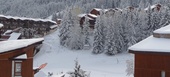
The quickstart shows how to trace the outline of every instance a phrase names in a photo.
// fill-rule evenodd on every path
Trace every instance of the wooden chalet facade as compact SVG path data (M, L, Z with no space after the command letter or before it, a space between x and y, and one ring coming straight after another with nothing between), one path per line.
M47 33L50 32L51 29L50 26L55 25L56 25L56 22L54 21L43 19L35 19L31 18L17 17L8 16L0 15L0 24L1 22L4 26L1 30L2 34L3 33L7 30L13 30L17 28L21 27L23 31L22 36L22 37L27 38L32 38L32 35L28 35L31 30L32 30L36 31L33 33L37 33L37 35L43 36Z
M78 15L79 19L80 26L83 27L82 25L84 24L85 19L87 19L89 23L89 27L92 29L94 29L95 25L96 19L100 14L100 13L104 13L106 17L108 17L113 16L115 12L123 13L122 12L122 10L118 8L102 9L96 8L93 8L90 12L89 14L80 14Z
M90 12L90 14L99 15L100 15L100 13L102 9L98 8L93 8Z
M80 14L78 15L79 19L79 22L81 27L83 28L83 26L82 25L84 24L86 17L89 23L89 27L92 29L94 29L94 27L96 20L97 16L93 14Z
M162 28L161 28L155 31L154 30L153 36L151 36L140 42L134 45L129 48L129 52L134 54L135 55L134 72L134 77L170 77L170 46L169 48L170 40L170 34L169 29L170 31L170 25L167 26Z
M41 44L44 39L42 38L38 38L36 39L26 39L18 40L2 41L0 43L0 77L34 77L33 64L33 58L35 54L35 50L37 46Z

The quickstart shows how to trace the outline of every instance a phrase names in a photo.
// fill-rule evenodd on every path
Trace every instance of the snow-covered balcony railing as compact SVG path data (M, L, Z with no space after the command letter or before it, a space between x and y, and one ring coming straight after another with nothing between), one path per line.
M153 32L153 36L159 38L170 38L170 25L168 25L166 26L156 30Z

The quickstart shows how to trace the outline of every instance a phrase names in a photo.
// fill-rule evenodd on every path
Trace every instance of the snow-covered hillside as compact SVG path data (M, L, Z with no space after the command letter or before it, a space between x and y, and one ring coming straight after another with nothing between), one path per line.
M124 53L113 56L109 56L102 54L98 55L94 55L90 52L93 50L79 50L81 51L75 50L70 50L61 46L60 46L59 42L58 31L55 32L45 37L45 40L42 48L40 52L35 56L34 61L34 67L37 67L44 63L48 63L46 67L44 69L40 70L41 71L34 76L37 77L43 77L41 76L47 77L48 73L49 72L53 72L53 77L59 77L62 71L64 73L71 71L73 71L75 66L75 60L77 59L82 69L88 72L89 72L91 77L128 77L126 74L125 69L126 71L126 60L132 59L133 57L133 55L132 54Z

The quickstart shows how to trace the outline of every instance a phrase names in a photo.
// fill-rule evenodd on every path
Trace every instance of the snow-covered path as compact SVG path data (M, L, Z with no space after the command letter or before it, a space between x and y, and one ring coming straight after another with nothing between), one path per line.
M132 59L134 55L125 53L124 54L120 54L113 56L107 56L104 54L97 55L93 55L91 52L91 50L78 50L80 51L74 50L70 50L59 45L59 41L58 32L56 32L52 34L47 36L45 39L43 46L40 53L37 54L34 59L34 66L37 67L41 65L42 64L47 62L48 64L45 68L40 71L42 71L46 74L49 72L53 72L55 76L56 75L62 72L64 72L65 73L69 71L73 71L75 64L74 60L78 60L80 65L83 70L90 72L90 76L93 77L129 77L127 76L125 71L126 67L126 60Z

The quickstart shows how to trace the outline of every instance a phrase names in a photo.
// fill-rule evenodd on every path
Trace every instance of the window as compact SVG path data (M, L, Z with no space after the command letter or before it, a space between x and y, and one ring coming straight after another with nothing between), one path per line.
M23 63L19 62L15 62L15 63L14 67L15 65L14 74L16 76L21 76L21 67L22 65L21 64Z
M165 77L165 71L161 71L161 77Z

